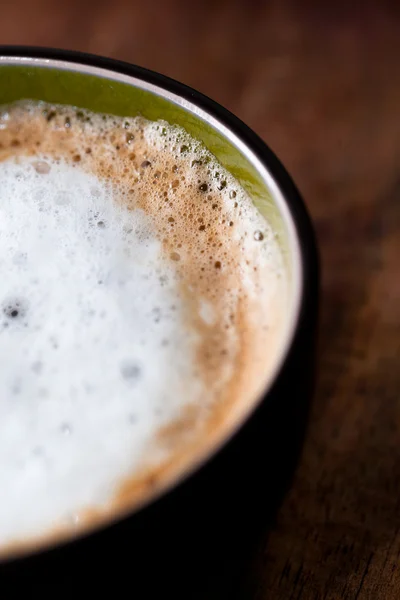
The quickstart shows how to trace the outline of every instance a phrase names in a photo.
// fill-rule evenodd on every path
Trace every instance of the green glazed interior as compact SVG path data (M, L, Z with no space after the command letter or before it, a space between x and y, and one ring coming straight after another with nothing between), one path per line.
M41 100L51 103L71 105L88 109L97 112L129 117L141 115L150 120L162 119L172 124L180 125L195 138L201 140L208 149L229 172L240 182L262 214L267 218L276 234L289 272L290 264L286 232L282 217L265 183L257 171L245 156L218 131L204 121L187 110L156 94L126 83L85 73L79 72L79 65L71 66L77 71L72 71L40 66L12 65L0 65L0 105L6 105L21 99Z

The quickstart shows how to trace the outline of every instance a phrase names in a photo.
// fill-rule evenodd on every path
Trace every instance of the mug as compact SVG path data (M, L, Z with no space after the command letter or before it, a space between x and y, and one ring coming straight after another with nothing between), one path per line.
M288 272L291 300L284 346L276 360L272 374L265 378L263 393L224 426L215 437L206 441L178 472L173 472L156 498L149 493L144 501L76 535L67 536L21 554L6 556L0 561L0 585L17 585L53 583L76 590L82 577L92 585L126 581L133 591L143 589L150 598L169 589L177 596L179 587L185 598L200 597L202 587L209 580L212 590L206 597L222 598L217 585L237 591L241 585L239 581L261 534L271 522L287 487L300 453L313 386L316 331L318 317L319 263L313 228L303 202L290 176L268 146L241 121L221 106L193 89L159 74L123 62L76 52L26 47L0 47L0 105L23 99L39 100L89 109L93 111L128 117L141 115L150 120L162 119L185 128L194 138L199 139L244 188L261 213L268 218L280 244Z

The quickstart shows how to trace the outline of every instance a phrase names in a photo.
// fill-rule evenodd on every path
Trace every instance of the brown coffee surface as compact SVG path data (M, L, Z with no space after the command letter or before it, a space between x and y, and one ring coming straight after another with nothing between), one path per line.
M288 308L287 285L280 250L268 223L257 211L244 191L204 147L179 128L163 122L151 123L139 117L127 119L95 114L75 108L26 102L4 109L0 116L0 162L11 160L22 163L27 156L44 181L52 163L66 163L111 184L115 202L131 211L142 211L150 221L162 246L163 257L176 274L183 303L183 325L196 336L194 372L207 392L201 395L201 401L183 397L179 413L153 431L151 443L157 450L157 459L143 458L129 476L118 482L110 498L97 506L76 507L73 521L54 525L39 535L0 546L0 554L23 551L27 547L74 534L139 505L160 493L175 477L182 476L204 451L217 442L222 432L248 410L263 387L272 369L284 338L285 318ZM97 227L108 227L100 218ZM97 351L89 346L88 353Z

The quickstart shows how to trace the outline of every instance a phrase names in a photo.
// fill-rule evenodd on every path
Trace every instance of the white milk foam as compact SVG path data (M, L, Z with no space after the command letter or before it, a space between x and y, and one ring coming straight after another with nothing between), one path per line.
M0 113L0 549L41 539L63 529L71 534L86 525L88 513L118 515L118 506L134 506L131 484L140 496L157 492L161 470L184 456L196 456L196 449L225 419L258 394L282 340L287 304L287 289L281 252L269 224L257 211L243 189L202 146L177 127L160 122L96 115L72 108L30 103Z
M95 505L108 498L118 480L128 475L143 458L147 441L163 422L171 419L182 402L182 382L189 386L191 398L196 399L203 390L192 371L195 361L192 335L183 325L179 294L173 270L164 260L148 219L141 210L129 211L113 202L111 188L96 177L64 163L47 162L51 172L44 174L37 173L38 162L24 157L17 163L12 159L0 164L0 256L1 290L6 293L1 311L0 342L1 369L0 374L0 488L1 492L0 543L16 537L38 533L62 518L69 518L77 507Z

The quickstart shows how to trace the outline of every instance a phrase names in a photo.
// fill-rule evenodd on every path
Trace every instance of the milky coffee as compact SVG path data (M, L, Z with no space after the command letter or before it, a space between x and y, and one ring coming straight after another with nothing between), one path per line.
M254 398L273 364L282 335L287 304L287 286L281 253L271 228L253 206L245 192L202 146L178 127L159 122L103 116L68 107L25 102L2 110L0 114L0 435L0 554L74 533L154 496L172 475L182 471L221 427Z

